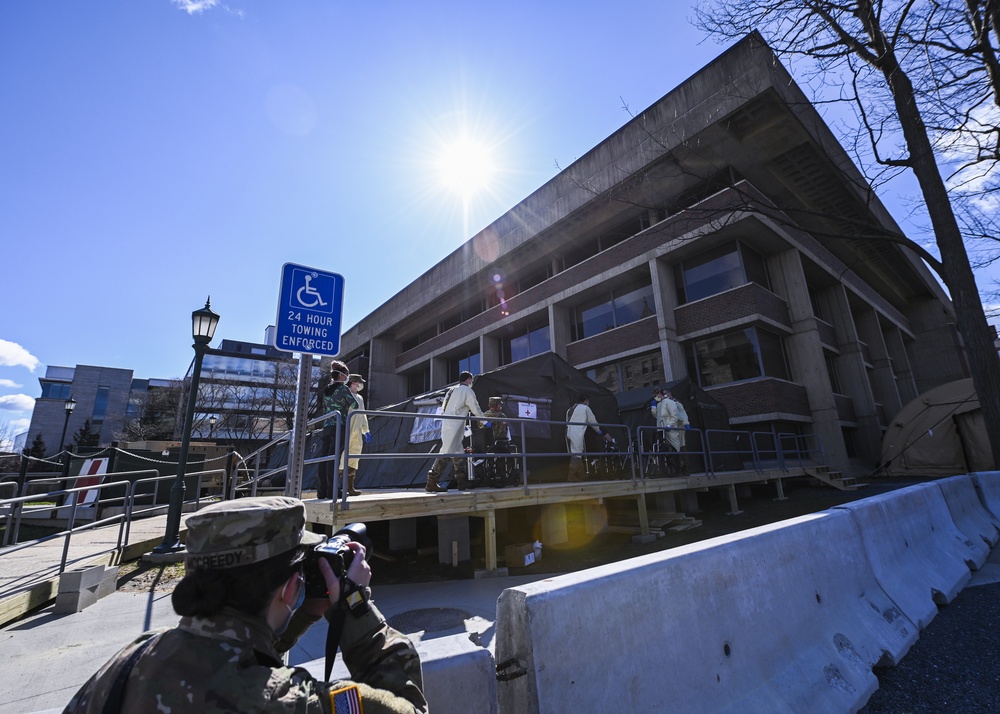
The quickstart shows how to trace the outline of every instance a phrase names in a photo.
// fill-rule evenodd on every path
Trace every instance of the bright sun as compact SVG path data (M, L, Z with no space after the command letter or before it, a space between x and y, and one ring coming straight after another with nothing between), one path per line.
M495 170L489 150L483 145L468 137L463 137L444 149L438 163L439 174L442 182L447 188L467 197L488 186Z

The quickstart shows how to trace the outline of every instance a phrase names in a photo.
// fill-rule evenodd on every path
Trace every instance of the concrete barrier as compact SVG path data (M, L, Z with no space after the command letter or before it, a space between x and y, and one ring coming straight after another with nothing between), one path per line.
M638 711L810 713L857 711L878 687L871 667L898 662L916 639L918 631L878 586L864 556L861 533L849 512L829 511L505 590L498 601L496 651L500 711L506 713L593 711Z
M976 570L985 563L991 549L1000 540L994 517L985 507L977 491L975 482L969 474L939 480L935 482L941 489L955 525L982 551L982 558L976 558Z
M970 569L977 554L973 544L954 524L941 489L933 482L913 486L838 506L834 510L847 510L856 520L862 534L865 552L878 583L909 619L923 630L937 614L937 605L951 602L971 578Z
M989 472L978 472L970 474L975 482L981 498L985 506L990 512L994 519L1000 519L1000 471L993 471Z
M472 711L481 714L497 714L498 708L496 670L492 653L466 633L418 641L415 646L420 656L425 695L431 712L435 714L467 714ZM323 680L325 659L321 658L299 665L308 670L317 680ZM342 657L338 656L331 673L332 679L349 679L350 674L343 662Z
M98 600L115 592L119 568L115 566L95 565L65 571L60 575L56 600L53 610L54 614L65 614L79 612L92 605Z

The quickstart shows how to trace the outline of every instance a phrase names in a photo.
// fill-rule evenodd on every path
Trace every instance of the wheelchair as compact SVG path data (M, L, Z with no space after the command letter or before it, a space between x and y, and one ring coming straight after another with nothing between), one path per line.
M497 439L487 449L487 453L496 455L485 457L485 477L486 485L496 488L500 488L520 485L523 481L522 477L521 462L517 446L508 439Z
M683 478L689 475L687 463L683 452L675 451L663 437L655 439L650 454L646 460L644 474L646 478Z
M595 458L586 460L586 470L588 479L599 480L623 480L631 477L630 461L632 452L623 452L614 441L604 443L604 454Z

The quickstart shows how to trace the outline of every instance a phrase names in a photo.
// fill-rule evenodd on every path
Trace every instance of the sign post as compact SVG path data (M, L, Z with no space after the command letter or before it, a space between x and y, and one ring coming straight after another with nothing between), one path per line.
M282 268L274 341L274 347L283 351L300 353L299 375L296 404L290 448L285 493L297 497L301 496L304 459L307 433L309 389L312 381L312 356L316 354L334 357L339 354L344 290L344 279L341 275L286 262Z

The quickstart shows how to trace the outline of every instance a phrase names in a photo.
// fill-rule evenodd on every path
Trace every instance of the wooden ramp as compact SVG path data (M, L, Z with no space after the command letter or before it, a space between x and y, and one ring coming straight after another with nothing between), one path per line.
M496 511L503 509L574 503L604 503L609 499L634 499L636 524L628 526L643 535L649 535L654 530L695 527L701 523L682 514L674 514L669 518L657 510L653 524L647 509L646 495L706 490L713 488L726 489L735 503L735 485L775 483L781 497L781 479L808 475L803 467L784 470L749 470L712 475L694 474L680 478L547 483L497 489L488 488L440 493L427 493L422 490L394 491L365 490L361 496L335 501L304 497L309 523L336 529L352 522L370 522L430 516L477 516L485 519L486 570L491 573L497 569Z

